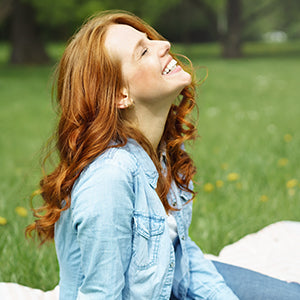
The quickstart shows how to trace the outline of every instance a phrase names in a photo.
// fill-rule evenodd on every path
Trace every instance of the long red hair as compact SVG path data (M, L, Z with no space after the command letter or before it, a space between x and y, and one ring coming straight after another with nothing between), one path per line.
M59 159L57 167L49 175L44 175L40 182L40 188L37 194L41 195L44 202L43 206L37 209L33 209L36 220L26 228L26 234L30 236L35 229L42 243L54 239L54 224L59 218L62 211L70 207L70 195L74 183L84 168L108 148L111 141L117 142L117 148L125 145L128 138L133 138L142 146L152 159L159 173L158 185L156 191L167 211L172 209L168 203L167 196L172 179L181 189L195 193L190 190L188 185L196 171L192 160L182 146L184 141L195 138L196 130L193 124L185 119L195 105L195 82L184 88L178 100L178 105L171 106L160 145L166 149L166 160L167 172L162 174L160 159L160 150L154 149L145 136L125 119L121 109L117 108L118 97L124 85L120 65L117 61L113 61L104 47L105 35L108 27L113 24L125 24L147 34L149 39L158 40L165 40L153 28L137 17L127 12L110 11L99 14L88 20L69 42L62 57L57 69L56 88L56 97L59 109L59 123L54 138ZM179 62L184 69L189 71L193 75L192 67L188 67ZM62 201L66 201L66 205L62 207Z

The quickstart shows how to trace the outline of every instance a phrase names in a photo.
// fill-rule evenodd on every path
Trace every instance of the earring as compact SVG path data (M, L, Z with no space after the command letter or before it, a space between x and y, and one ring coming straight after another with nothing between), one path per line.
M118 108L122 109L133 108L134 106L134 101L132 99L128 98L127 99L123 99L119 104Z

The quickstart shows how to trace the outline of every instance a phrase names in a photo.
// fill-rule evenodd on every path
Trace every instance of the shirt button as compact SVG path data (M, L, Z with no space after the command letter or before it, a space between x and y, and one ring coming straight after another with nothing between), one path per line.
M184 235L180 238L183 240L185 240L185 236Z
M174 262L171 262L169 266L172 268L174 268L175 265Z

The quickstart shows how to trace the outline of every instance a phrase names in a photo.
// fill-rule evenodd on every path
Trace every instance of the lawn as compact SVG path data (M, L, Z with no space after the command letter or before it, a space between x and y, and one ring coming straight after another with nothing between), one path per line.
M199 138L196 142L188 147L196 163L198 172L195 179L197 195L194 204L193 220L190 232L192 237L205 252L217 254L222 247L271 223L281 220L300 220L300 167L299 100L300 42L292 42L285 44L247 44L245 48L246 57L235 60L224 60L219 57L219 47L214 44L185 46L177 45L176 49L190 56L201 78L203 71L199 66L207 66L210 76L198 90L199 118L198 122ZM39 164L41 147L47 140L55 125L55 116L50 99L52 66L38 66L18 67L5 64L9 49L7 45L0 43L0 123L1 127L0 144L0 224L0 261L0 281L11 281L46 290L51 289L58 283L58 267L53 243L38 248L32 241L26 241L24 237L24 227L33 220L31 214L26 214L30 208L29 195L37 187L40 176ZM49 50L55 59L60 55L63 47L49 44Z

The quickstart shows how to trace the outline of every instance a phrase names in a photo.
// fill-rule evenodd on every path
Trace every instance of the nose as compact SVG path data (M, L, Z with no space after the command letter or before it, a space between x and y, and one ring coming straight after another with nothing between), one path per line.
M159 56L163 57L164 56L169 52L171 47L170 42L162 40L160 41L158 41L158 52Z

